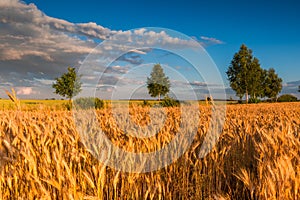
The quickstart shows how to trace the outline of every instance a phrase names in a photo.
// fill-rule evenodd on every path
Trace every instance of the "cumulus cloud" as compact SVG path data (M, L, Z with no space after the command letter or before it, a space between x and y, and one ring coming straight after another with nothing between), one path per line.
M27 5L19 1L15 0L5 0L0 2L1 13L0 16L1 22L5 24L10 24L14 23L20 25L17 27L13 27L17 30L21 31L21 27L26 29L22 32L26 35L39 35L50 30L57 30L59 31L84 35L90 37L102 39L106 39L110 35L114 33L111 30L91 22L89 23L81 23L75 24L64 20L51 17L48 16L42 12L33 4ZM27 32L29 29L33 31L32 33ZM45 29L45 31L41 32L41 29Z
M38 94L38 92L33 90L33 88L31 87L18 87L17 90L17 95L29 95Z
M79 30L76 25L66 21L49 17L43 13L33 4L27 4L14 0L2 0L0 3L0 27L0 57L1 73L5 80L3 81L13 83L14 87L21 86L29 86L34 83L34 78L41 78L52 79L65 71L67 66L78 66L80 61L84 59L85 55L91 52L97 44L92 41L85 41L69 34ZM103 32L104 38L107 31L106 28ZM92 27L94 28L101 29L101 27ZM99 38L102 37L99 33Z
M1 38L0 37L1 45L0 60L19 60L23 59L27 56L37 56L47 61L52 61L57 58L56 53L68 53L81 54L87 54L91 52L96 45L92 40L83 40L78 37L79 35L97 39L105 39L114 32L110 30L94 23L76 24L60 19L53 18L48 16L42 12L33 4L27 4L14 0L4 0L0 2L0 18L1 28L0 32Z
M150 31L144 28L130 31L116 30L112 30L92 22L86 23L74 23L61 19L54 18L46 15L33 4L27 4L21 1L15 0L0 0L0 47L1 87L11 86L15 87L19 87L19 94L26 95L31 95L36 91L31 88L44 87L40 92L46 95L52 94L51 83L55 78L66 72L68 66L79 68L88 54L94 54L106 57L111 56L105 54L99 49L93 49L99 44L95 41L102 41L108 39L116 41L115 46L105 46L105 51L115 50L129 52L119 57L118 61L126 62L131 65L137 65L144 62L142 56L153 50L146 47L156 44L165 45L171 48L195 47L194 41L171 36L164 31ZM111 73L118 74L127 72L129 68L116 65L107 69L106 73ZM107 76L106 82L111 83L115 83L118 78L111 76ZM139 48L132 49L132 43L136 44Z

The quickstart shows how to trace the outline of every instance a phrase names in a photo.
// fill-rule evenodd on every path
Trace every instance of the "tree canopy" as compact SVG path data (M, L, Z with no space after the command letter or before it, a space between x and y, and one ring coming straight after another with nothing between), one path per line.
M61 77L55 79L56 81L52 86L55 90L54 94L55 93L67 98L71 101L72 97L76 96L81 90L81 83L78 78L79 78L76 72L75 68L68 67L68 72L63 74Z
M272 68L271 68L265 72L266 74L265 83L264 92L264 96L268 97L269 98L276 98L278 94L282 89L282 79L276 74L274 69Z
M249 70L247 70L251 68L251 64L253 59L252 52L253 51L249 49L243 44L240 48L239 52L235 54L227 71L228 80L230 81L230 85L232 89L236 92L236 95L240 97L240 100L246 93L246 97L248 101L248 88L249 82L248 78Z
M161 95L165 95L169 92L170 84L169 78L166 76L160 64L155 64L150 75L150 77L147 77L147 85L148 91L151 97L156 97L158 96L159 101L161 96Z
M258 59L252 56L252 51L246 45L242 44L238 52L234 54L233 58L229 67L226 73L227 73L228 79L230 83L231 88L235 91L237 96L241 99L244 95L246 97L246 101L248 104L249 95L251 99L255 99L259 97L267 97L272 98L276 97L282 88L282 79L278 77L273 68L266 70L262 69Z

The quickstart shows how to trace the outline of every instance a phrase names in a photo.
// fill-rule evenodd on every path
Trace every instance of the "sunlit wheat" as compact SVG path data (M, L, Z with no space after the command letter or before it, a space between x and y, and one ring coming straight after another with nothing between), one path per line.
M300 199L300 103L244 105L227 105L227 114L222 133L216 145L206 157L199 159L198 155L210 122L211 114L211 107L203 105L199 107L201 115L198 123L198 131L189 150L176 161L170 165L160 170L143 174L133 173L127 173L113 169L98 161L83 145L83 139L90 140L97 140L96 136L92 138L80 138L72 113L68 111L35 110L31 111L21 110L14 91L9 95L18 110L0 111L0 153L1 157L0 174L0 199ZM97 124L114 144L125 150L135 152L150 152L161 149L173 139L180 126L181 114L179 108L166 108L166 118L161 129L155 136L148 138L137 138L125 133L122 126L113 115L110 108L97 111L97 123L91 125L90 130L97 130ZM149 123L149 108L132 105L130 116L133 122L141 128ZM102 157L109 156L106 152L101 151L102 147L93 147Z

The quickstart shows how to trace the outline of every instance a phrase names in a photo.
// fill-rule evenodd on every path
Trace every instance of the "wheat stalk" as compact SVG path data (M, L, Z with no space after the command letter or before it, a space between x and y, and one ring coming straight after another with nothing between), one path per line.
M17 110L21 110L21 107L20 100L17 98L16 93L14 89L15 88L11 88L11 92L10 92L7 90L5 90L6 93L15 106Z

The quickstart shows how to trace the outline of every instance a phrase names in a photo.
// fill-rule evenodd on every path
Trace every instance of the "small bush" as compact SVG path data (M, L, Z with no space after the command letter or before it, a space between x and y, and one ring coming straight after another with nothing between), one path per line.
M238 100L238 104L243 104L244 103L243 100Z
M95 98L95 109L100 109L104 108L105 104L104 101L98 98Z
M69 111L72 109L72 103L68 102L66 103L64 103L63 106L65 108Z
M260 99L256 98L250 98L248 102L249 103L260 103L262 101Z
M142 107L148 107L152 105L148 102L150 101L144 100L143 101L141 104Z
M297 101L297 97L294 96L289 94L284 94L286 95L281 95L278 99L277 101L280 102L296 102Z
M74 100L74 105L79 108L82 109L89 109L91 108L100 109L104 108L104 101L98 98L90 97L80 97L82 98L78 98Z
M169 97L165 97L162 101L161 103L160 101L160 105L164 107L175 107L180 106L180 102L179 101Z

